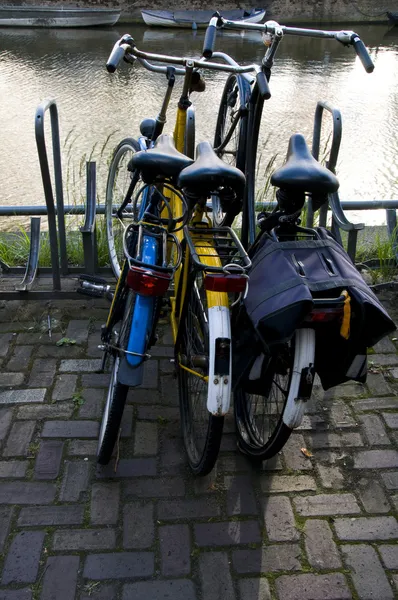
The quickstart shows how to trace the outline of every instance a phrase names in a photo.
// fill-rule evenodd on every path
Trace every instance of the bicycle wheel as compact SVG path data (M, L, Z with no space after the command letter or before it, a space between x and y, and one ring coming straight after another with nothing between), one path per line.
M195 475L206 475L211 471L217 459L221 441L224 420L224 416L214 416L207 410L207 402L209 391L209 382L210 344L214 343L212 327L208 317L206 293L203 287L203 278L201 274L197 274L191 285L187 289L184 309L180 325L178 349L178 372L181 424L184 442L190 466Z
M105 217L107 242L111 267L116 279L119 278L122 264L124 259L122 242L124 229L121 221L115 214L122 204L128 192L130 186L132 173L126 168L133 154L140 150L139 142L132 138L126 138L117 146L113 154L108 174L106 190Z
M114 360L108 392L101 425L97 453L97 460L99 464L106 465L111 458L113 450L118 436L129 386L121 384L117 380L121 357L117 355ZM125 303L123 317L120 323L120 328L113 341L113 345L120 346L122 349L126 347L130 329L135 295L130 289L121 301Z
M214 141L214 147L216 150L223 144L227 137L231 136L225 147L218 152L219 157L225 162L240 169L243 173L245 169L246 145L246 137L248 121L246 105L250 97L250 85L244 77L231 74L227 80L224 89L219 108ZM224 212L218 196L214 195L212 198L212 206L213 222L214 226L231 225L236 215L235 211L232 213ZM240 110L241 111L241 117L233 130L233 124Z
M258 356L252 367L248 378L240 382L234 391L234 405L236 426L238 438L238 445L241 451L253 459L260 460L271 458L281 450L287 441L293 429L301 420L304 409L304 400L298 401L302 369L306 366L313 366L315 353L315 338L313 330L299 329L291 341L279 346L269 358L264 355ZM252 382L256 380L256 390L260 384L261 394L253 393ZM261 384L257 383L261 375ZM291 427L284 422L287 421Z

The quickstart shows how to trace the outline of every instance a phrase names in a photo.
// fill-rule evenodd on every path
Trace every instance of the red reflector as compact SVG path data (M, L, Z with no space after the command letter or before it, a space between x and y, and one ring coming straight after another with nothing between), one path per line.
M339 307L337 308L333 308L315 309L306 317L305 321L318 322L318 323L334 321L335 320L341 320L343 313L343 307Z
M159 296L163 295L167 292L171 278L171 275L167 273L158 273L144 268L136 267L130 267L127 277L127 285L138 294L146 296Z
M209 291L220 292L232 292L241 293L245 292L247 279L245 276L233 274L222 274L210 273L205 275L204 285L205 289Z

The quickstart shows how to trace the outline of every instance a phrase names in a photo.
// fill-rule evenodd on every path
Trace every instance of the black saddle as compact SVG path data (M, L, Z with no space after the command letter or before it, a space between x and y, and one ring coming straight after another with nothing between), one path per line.
M168 178L175 179L184 168L192 164L193 160L176 150L173 138L170 135L164 134L158 137L153 147L146 151L140 151L134 154L127 167L131 171L137 169L141 172L143 180L147 183L151 183L160 178Z
M271 178L272 185L285 190L291 190L305 192L310 192L316 194L327 194L336 192L339 187L339 182L335 175L316 161L310 153L303 135L299 134L293 134L289 141L286 163L274 172Z
M179 187L195 191L194 193L206 195L217 190L222 187L232 189L238 197L242 197L245 184L245 176L240 170L223 162L215 153L209 142L200 142L196 149L196 159L194 163L184 169L180 174L177 182Z

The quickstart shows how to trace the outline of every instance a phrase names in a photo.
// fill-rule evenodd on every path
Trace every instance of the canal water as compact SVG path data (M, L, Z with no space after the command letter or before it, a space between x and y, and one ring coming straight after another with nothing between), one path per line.
M98 168L98 201L103 203L107 169L112 149L125 136L136 136L141 118L157 115L165 87L165 77L148 72L140 65L131 66L124 64L114 76L105 71L105 62L114 43L125 31L132 34L139 48L149 51L189 56L200 56L205 31L155 29L125 24L115 28L103 30L68 30L0 29L0 204L44 204L34 133L34 116L37 105L45 98L56 98L60 115L65 203L81 202L84 195L84 166L87 159L97 160ZM368 47L376 66L373 75L366 74L351 48L345 48L333 40L285 37L278 52L270 85L273 96L265 105L261 134L259 174L263 173L269 160L276 154L276 164L282 164L290 134L301 131L311 144L314 111L318 100L326 100L341 110L343 119L343 135L338 164L341 198L351 200L398 198L398 31L384 26L358 26L357 30ZM206 71L206 92L192 97L196 108L197 142L213 138L218 106L226 75ZM239 62L246 63L261 60L265 50L258 32L244 33L224 32L217 37L217 49L229 53ZM356 213L353 218L371 223L383 223L384 211L367 213ZM174 114L170 111L166 131L172 132ZM180 82L175 91L176 100L180 89Z

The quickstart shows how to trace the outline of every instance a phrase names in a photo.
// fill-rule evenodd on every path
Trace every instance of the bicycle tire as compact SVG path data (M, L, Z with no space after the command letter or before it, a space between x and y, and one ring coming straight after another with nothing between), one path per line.
M110 264L116 279L120 277L121 267L124 258L122 244L123 229L119 219L114 215L121 205L128 191L131 180L131 172L127 170L127 165L133 154L140 150L139 142L133 138L124 138L114 150L109 168L106 189L105 216L106 230L106 234ZM119 174L121 176L117 182Z
M214 148L218 149L229 134L235 115L239 109L244 109L250 97L250 85L245 78L239 75L231 74L228 78L225 85L220 103L217 120L214 141ZM229 142L224 149L218 152L219 157L225 162L245 172L246 142L248 119L247 114L242 114ZM217 227L222 226L231 226L236 216L236 211L230 212L223 210L218 196L214 195L212 198L212 205L213 225Z
M102 465L106 465L110 461L115 444L118 436L129 386L119 383L117 379L120 362L120 357L116 356L114 360L108 392L101 424L97 452L97 462ZM130 289L123 300L125 304L118 338L121 348L125 348L127 341L131 325L131 317L134 305L135 293Z
M207 400L209 392L209 382L192 374L192 370L206 378L209 371L209 348L212 341L212 333L207 316L207 306L206 293L203 287L203 277L198 273L187 290L177 343L178 375L181 422L182 433L190 467L194 474L204 476L212 470L217 459L221 442L224 420L224 416L215 416L207 410ZM201 427L198 432L199 436L194 435L201 421ZM195 414L195 408L199 409Z

